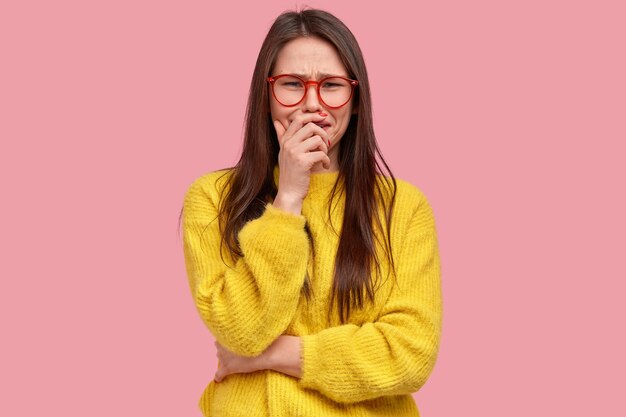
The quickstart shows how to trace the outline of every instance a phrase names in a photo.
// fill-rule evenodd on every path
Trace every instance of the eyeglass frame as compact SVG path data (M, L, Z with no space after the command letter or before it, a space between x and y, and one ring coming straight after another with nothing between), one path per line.
M316 84L316 90L319 100L327 107L333 109L337 109L342 107L349 103L353 96L355 88L359 83L357 80L335 75L326 77L318 81L311 80L307 81L296 75L292 74L281 74L274 76L269 76L267 80L271 85L272 94L278 103L285 107L294 107L301 103L307 96L309 88L308 89L309 84ZM345 103L339 106L330 106L322 99L320 90L322 82L333 78L339 78L349 82L351 86L351 91L350 96ZM283 104L277 97L274 90L274 84L277 79L288 76L301 80L305 87L305 91L303 97L297 103L290 105Z

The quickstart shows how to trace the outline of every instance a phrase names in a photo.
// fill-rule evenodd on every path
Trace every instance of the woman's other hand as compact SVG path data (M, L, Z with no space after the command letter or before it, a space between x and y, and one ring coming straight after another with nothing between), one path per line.
M227 375L238 373L249 373L262 370L272 370L298 378L302 376L301 351L301 340L299 336L281 335L261 355L254 357L245 357L234 354L228 350L216 341L218 361L218 369L213 379L217 382L221 382Z
M218 367L214 377L215 382L220 382L228 375L239 373L249 373L270 368L267 356L265 353L255 357L248 357L240 356L228 350L216 341L215 345L217 349Z
M326 131L316 123L322 123L326 116L322 116L318 113L298 114L286 129L277 119L273 121L280 147L279 156L279 167L280 171L277 198L275 199L282 208L299 214L302 202L308 193L311 169L320 162L325 169L331 168L331 162L328 156L328 150L330 146L328 135Z

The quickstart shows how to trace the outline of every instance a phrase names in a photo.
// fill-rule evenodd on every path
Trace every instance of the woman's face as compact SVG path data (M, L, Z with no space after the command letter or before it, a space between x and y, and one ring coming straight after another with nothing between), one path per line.
M293 74L300 75L305 81L312 80L319 81L323 74L337 75L350 78L346 69L342 63L337 52L332 44L318 38L306 37L300 37L289 42L279 51L271 76L283 74ZM320 100L317 94L316 85L310 84L305 97L298 105L291 107L286 107L277 102L270 90L270 107L272 120L278 120L286 130L294 117L303 113L317 113L322 112L328 115L324 121L330 125L326 130L331 141L331 146L328 153L329 157L336 162L336 147L347 128L352 114L357 112L353 108L354 94L350 101L342 107L335 109L326 107Z

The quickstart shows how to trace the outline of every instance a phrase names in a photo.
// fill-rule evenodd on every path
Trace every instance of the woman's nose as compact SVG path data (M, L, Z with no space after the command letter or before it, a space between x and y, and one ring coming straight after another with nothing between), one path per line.
M314 112L321 109L321 103L317 91L317 85L307 85L307 91L306 96L304 102L306 110L310 112Z

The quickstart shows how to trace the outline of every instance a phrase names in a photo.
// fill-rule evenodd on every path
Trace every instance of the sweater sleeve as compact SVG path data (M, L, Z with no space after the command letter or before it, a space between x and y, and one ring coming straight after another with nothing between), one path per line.
M417 391L423 386L433 369L438 353L441 328L441 309L440 263L434 219L429 203L423 198L412 218L396 265L398 285L394 287L378 319L360 326L349 324L328 328L316 334L302 336L302 374L300 380L301 386L316 390L333 400L342 403L351 403L388 395L410 394Z
M217 216L215 190L208 185L196 180L188 190L185 196L183 210L183 236L186 270L193 299L201 318L218 342L234 353L244 356L258 356L288 327L296 310L301 288L304 282L309 255L309 242L304 227L306 218L279 209L268 203L260 217L246 223L240 231L238 237L243 256L231 261L230 255L223 250L224 260L230 263L227 267L220 254L221 233Z

